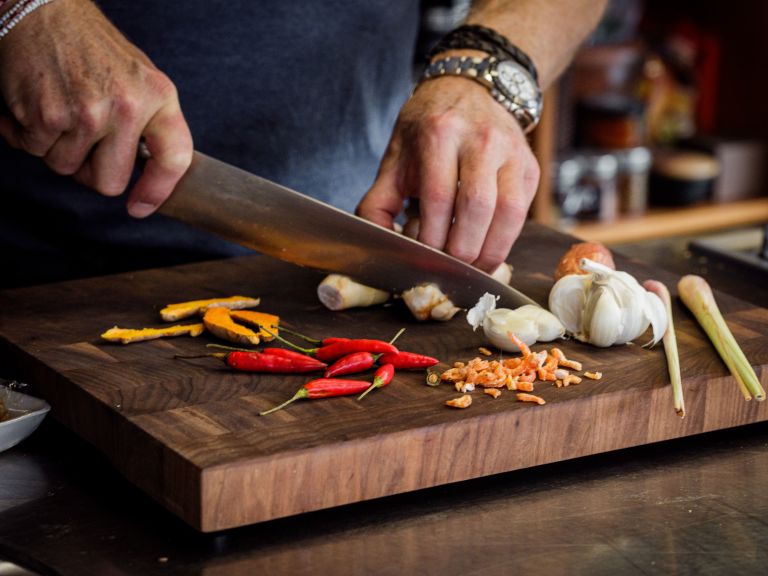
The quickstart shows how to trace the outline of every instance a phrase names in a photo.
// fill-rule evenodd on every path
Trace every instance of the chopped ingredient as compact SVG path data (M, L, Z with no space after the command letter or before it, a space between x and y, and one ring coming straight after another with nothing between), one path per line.
M463 396L446 401L445 404L450 407L463 409L467 408L471 405L472 401L472 397L467 394L463 395Z
M211 308L218 307L223 307L231 309L240 309L256 307L260 304L260 299L241 296L233 296L231 297L189 301L171 304L163 308L160 312L162 319L166 321L175 321L201 313Z
M229 309L221 307L214 307L207 310L203 317L203 321L207 329L213 334L218 337L231 342L247 345L257 345L261 342L259 334L237 323L232 319Z
M519 401L536 403L542 405L546 403L544 399L538 396L532 394L522 393L517 393L516 396Z
M416 319L424 321L429 319L441 321L446 321L451 319L459 310L451 301L440 289L435 283L430 283L417 286L402 293L402 298L405 303Z
M441 380L439 372L429 371L426 377L426 384L429 386L438 386Z
M571 375L569 374L562 379L563 385L564 386L568 386L571 384L578 384L582 382L581 378L575 375Z
M483 392L488 395L493 397L494 399L499 397L501 395L501 391L499 389L493 388L488 388L483 390Z
M492 354L492 352L486 348L484 347L479 347L478 350L479 353L485 356L491 356Z
M602 372L592 372L586 371L588 372L584 372L584 376L589 379L596 380L600 380L602 377Z
M125 344L167 337L174 337L183 335L187 335L195 337L203 333L204 329L204 325L200 323L186 325L177 325L160 328L152 328L130 329L120 328L116 326L101 334L101 338L108 341L115 342L120 342Z
M582 370L582 366L581 362L565 359L558 361L560 366L564 366L573 370L580 371Z
M268 341L273 339L275 334L279 334L279 316L263 312L259 312L250 310L231 310L230 315L233 321L259 328L259 336L262 341Z

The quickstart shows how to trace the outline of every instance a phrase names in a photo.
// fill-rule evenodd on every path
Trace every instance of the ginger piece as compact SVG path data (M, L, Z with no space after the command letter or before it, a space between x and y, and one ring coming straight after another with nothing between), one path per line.
M180 319L204 313L209 309L217 307L222 307L230 309L242 309L255 307L260 304L260 298L252 298L244 296L232 296L225 298L219 298L189 301L171 304L161 309L160 314L163 320L168 321L176 321Z
M380 304L388 300L390 296L388 292L367 286L354 281L350 277L338 274L330 274L318 285L317 292L319 300L330 310L337 311L355 307L365 307Z
M231 316L231 312L228 308L218 307L208 308L204 315L203 320L206 329L219 338L235 343L247 345L258 345L260 341L260 335L246 327L236 323Z
M124 329L116 326L101 334L101 338L111 342L120 342L125 344L167 337L174 337L184 335L195 337L203 333L205 326L201 323L186 325L177 325L158 328Z
M259 328L258 335L262 341L269 341L274 339L275 335L279 335L279 316L263 312L259 312L250 310L230 310L230 316L233 321Z

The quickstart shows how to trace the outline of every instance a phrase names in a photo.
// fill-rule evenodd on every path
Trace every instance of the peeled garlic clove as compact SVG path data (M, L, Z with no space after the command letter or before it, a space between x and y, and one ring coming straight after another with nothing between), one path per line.
M565 328L556 316L549 311L538 306L530 305L524 305L515 310L517 313L533 321L536 325L538 332L537 342L548 342L564 336L565 332Z
M486 316L496 309L496 303L500 296L494 296L489 293L485 293L478 301L476 305L467 312L467 320L474 330L483 325L483 322Z
M509 309L497 309L488 315L483 324L484 334L492 344L502 350L515 352L520 351L517 345L512 342L508 336L509 331L513 333L527 345L532 345L538 340L538 329L535 322L529 318L520 315Z
M389 299L390 293L355 282L347 276L336 274L330 274L320 283L317 289L318 299L330 310L337 311L355 307L364 307L382 303Z
M506 263L502 263L490 274L493 278L500 282L504 284L509 284L512 278L512 266Z

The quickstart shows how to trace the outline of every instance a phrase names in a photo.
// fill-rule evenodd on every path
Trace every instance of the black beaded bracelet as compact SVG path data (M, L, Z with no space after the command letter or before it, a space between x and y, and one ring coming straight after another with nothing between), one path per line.
M510 58L518 63L526 69L537 82L538 74L535 66L529 56L519 48L511 43L508 39L494 30L480 25L463 25L446 34L431 50L428 55L429 61L439 53L455 49L473 49L485 52L500 59Z

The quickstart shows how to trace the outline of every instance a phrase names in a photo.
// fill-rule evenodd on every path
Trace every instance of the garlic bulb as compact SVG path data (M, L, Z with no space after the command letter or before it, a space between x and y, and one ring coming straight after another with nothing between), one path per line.
M543 308L533 305L525 305L516 309L496 308L497 296L486 293L467 314L467 321L475 330L482 325L485 335L494 346L507 351L519 351L518 347L507 337L510 331L526 344L530 345L536 342L547 342L563 336L565 332L565 328L553 314Z
M587 274L573 274L565 276L556 282L549 295L549 308L576 339L601 347L627 343L642 335L651 324L654 338L646 345L654 345L661 339L666 329L668 321L664 305L658 297L644 289L630 274L614 270L602 264L583 258L579 265Z

